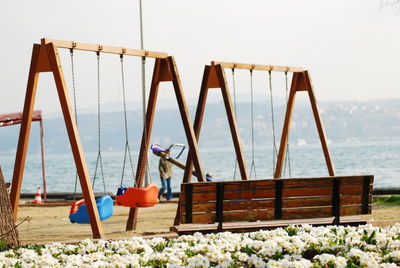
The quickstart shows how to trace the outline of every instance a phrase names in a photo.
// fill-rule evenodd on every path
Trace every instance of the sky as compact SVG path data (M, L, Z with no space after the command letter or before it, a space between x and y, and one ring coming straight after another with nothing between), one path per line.
M400 98L399 77L400 52L400 15L396 7L381 7L382 0L325 0L253 0L249 1L227 0L203 0L199 1L177 0L143 0L144 45L146 50L166 52L175 57L186 98L193 101L198 97L204 66L213 60L303 67L309 70L318 100L359 100ZM63 40L140 49L139 14L139 0L124 1L76 0L65 1L43 0L37 1L21 0L17 1L0 1L0 30L2 39L0 53L0 113L22 111L32 48L42 37ZM97 66L95 54L90 52L77 52L74 59L78 106L81 110L96 106L97 101ZM122 102L120 58L115 55L101 55L101 104ZM52 75L43 72L40 77L35 109L41 109L46 113L54 113L60 110ZM140 58L125 59L125 74L128 102L137 102L141 101ZM68 51L64 50L60 52L63 68L70 92L72 95L71 66ZM249 77L247 72L239 72L238 93L249 94ZM256 90L262 93L266 86L266 73L254 76ZM274 74L274 83L279 84L273 93L278 96L284 96L282 74ZM161 87L160 100L174 99L172 87L166 84ZM148 59L146 67L147 86L151 78L153 59Z

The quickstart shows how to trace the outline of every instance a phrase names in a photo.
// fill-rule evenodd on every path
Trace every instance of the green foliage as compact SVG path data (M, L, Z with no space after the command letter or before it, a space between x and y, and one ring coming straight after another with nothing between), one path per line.
M2 240L0 240L0 252L8 250L9 248L6 242Z
M160 243L154 246L153 249L158 252L162 252L166 247L166 243L162 243L164 242Z
M236 268L243 267L237 264L232 264L226 267L229 268Z
M243 246L240 250L240 251L245 253L249 255L256 254L257 254L257 250L256 252L253 248L251 248L248 246L244 247Z
M359 268L362 266L358 265L352 261L350 260L348 260L347 263L346 268Z
M141 254L145 252L145 250L143 248L139 248L133 251L133 252L137 254Z
M271 259L278 260L283 259L285 255L283 251L282 252L278 252L278 250L272 257L271 255Z
M167 263L166 261L156 260L149 260L145 265L145 266L150 267L161 268L165 268L167 267Z
M372 245L376 245L376 231L373 231L369 236L368 233L365 229L364 231L364 234L361 240L366 242L367 243Z
M285 229L286 233L287 232L289 236L293 236L297 235L297 228L293 226L287 226Z
M24 246L21 247L24 248L25 248L33 250L39 255L42 255L42 252L41 252L44 247L45 249L45 245L41 244L28 244Z
M185 250L186 257L187 255L188 257L189 258L195 256L197 253L192 250L192 249L189 248Z
M373 202L379 205L400 205L400 196L392 195L390 196L383 197L379 197Z
M174 242L172 239L170 239L163 242L162 242L154 246L153 249L157 251L158 252L162 252L165 248L173 246Z

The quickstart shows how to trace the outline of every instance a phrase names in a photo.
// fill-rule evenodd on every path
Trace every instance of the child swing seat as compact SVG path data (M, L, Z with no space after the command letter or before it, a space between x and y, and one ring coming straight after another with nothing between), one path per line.
M131 188L122 187L118 189L116 200L117 205L134 208L135 207L147 207L154 206L158 201L158 193L159 191L156 185L152 184L148 184L145 188L141 188L129 187Z
M79 201L72 203L69 218L71 223L85 224L89 224L90 222L89 217L87 212L87 208L84 199L79 200ZM104 195L96 200L96 203L98 210L100 221L103 221L111 217L113 213L113 202L112 198L108 195Z

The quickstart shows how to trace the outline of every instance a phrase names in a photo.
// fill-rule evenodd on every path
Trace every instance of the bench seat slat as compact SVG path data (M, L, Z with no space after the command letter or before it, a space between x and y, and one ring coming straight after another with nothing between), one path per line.
M259 230L264 229L262 230L274 229L280 227L286 227L289 225L297 225L308 224L316 226L321 226L332 225L334 218L332 217L325 218L302 219L286 220L273 220L269 221L247 222L236 222L224 223L222 227L222 231L239 232L246 232ZM186 234L192 234L196 232L208 233L213 232L218 228L216 222L211 224L184 224L170 227L170 230L179 234L179 235ZM357 226L363 224L367 222L360 217L356 216L348 216L346 217L341 217L341 225L348 225Z
M296 188L294 187L303 188L311 187L315 186L318 187L322 186L331 185L334 178L340 178L341 182L341 186L353 186L362 185L365 179L365 176L356 176L344 177L336 176L338 177L316 178L312 178L290 179L283 179L285 186L287 187Z
M266 188L273 189L275 185L275 180L282 180L287 187L295 187L306 188L315 186L318 187L322 186L331 185L333 178L341 178L341 186L348 185L362 185L366 177L371 177L371 184L373 184L373 176L369 175L365 176L340 176L332 177L310 178L293 178L271 179L256 180L240 181L224 181L224 186L225 190L241 190L245 188L249 190L253 189ZM214 191L216 186L215 186L217 182L199 182L195 183L194 192L201 191ZM194 184L192 183L182 183L183 188L188 184Z
M243 191L224 191L224 200L256 199L259 198L275 198L275 190L269 190L259 189L261 190ZM332 187L321 188L313 187L314 188L291 189L292 188L287 189L284 184L283 188L282 193L283 198L292 197L296 197L332 195ZM211 192L205 192L199 193L193 192L192 199L193 202L197 202L216 201L215 191ZM362 185L358 186L341 186L340 191L341 195L361 195L363 191ZM185 193L180 193L180 201L185 202L186 197ZM368 192L372 192L373 187L371 184Z
M264 179L266 180L248 181L224 181L224 187L225 191L241 191L244 187L246 190L269 189L274 189L275 184L275 180L271 179ZM185 186L190 184L194 185L193 190L194 194L196 192L201 192L216 191L216 186L217 182L208 182L204 183L200 182L195 182L197 183L183 183L182 186L183 187L182 192L185 192ZM240 183L242 182L246 182L244 184Z
M282 201L282 208L301 207L324 206L331 206L332 202L332 196L317 196L313 197L300 197L284 198ZM340 204L343 205L362 205L362 196L360 195L341 195L340 200ZM373 202L372 201L372 195L369 195L369 203Z
M236 191L225 191L224 194L224 199L227 200L245 199L266 198L274 198L275 192L274 190L266 190L260 189L262 190L254 191L248 191L244 192ZM197 193L193 193L192 199L194 203L195 202L216 201L216 196L215 191L210 191L212 192ZM185 202L186 197L184 193L180 193L180 201Z
M274 210L261 210L259 211L233 211L224 213L224 222L240 221L241 220L247 221L266 220L274 220ZM192 223L214 223L216 220L216 212L210 213L201 213L197 214L193 213L192 216ZM181 213L181 222L185 224L185 215Z
M255 210L259 209L272 208L274 204L274 199L269 199L265 200L246 200L242 201L238 200L239 201L224 201L223 208L224 211L243 210ZM201 203L193 203L192 207L192 211L193 213L198 212L215 212L216 208L215 202L203 202ZM185 213L185 208L182 206L180 209L181 213Z
M248 221L250 222L260 220L274 220L274 209L261 209L259 210L240 210L234 211L224 212L224 222L244 221ZM286 209L282 209L282 219L302 219L311 218L317 215L320 217L328 217L332 216L332 207L325 206L327 207L294 208ZM216 220L216 213L214 210L213 212L193 213L191 219L193 224L198 223L214 223ZM340 207L340 214L344 216L357 215L362 214L362 206L359 205L355 206L348 206ZM185 215L183 212L181 215L181 222L186 223L185 219ZM371 210L371 206L369 206L369 210Z
M299 219L312 218L316 216L314 215L318 215L318 217L327 217L332 216L332 207L311 207L309 208L288 208L282 209L282 219ZM358 205L354 206L341 206L340 209L340 215L345 216L355 215L359 215L362 214L362 206Z
M294 188L286 188L284 184L283 193L282 192L283 197L290 197L311 196L332 195L333 191L332 187L322 188L300 188L302 189ZM342 186L341 184L340 190L340 194L343 195L361 195L363 191L362 185L356 186ZM372 191L372 186L370 186L370 191Z
M256 210L270 208L274 208L274 204L275 200L271 198L267 199L245 200L224 200L224 211L243 210ZM331 206L332 202L332 196L326 196L306 197L286 198L282 199L282 209L287 208L315 207L327 206ZM215 212L216 206L215 201L211 202L192 202L192 213L200 212L204 212L208 213ZM342 206L349 205L362 205L362 196L358 195L353 195L349 196L340 196L340 202ZM185 203L181 203L184 205L180 207L180 213L185 213ZM372 201L372 195L369 195L369 203L373 202Z

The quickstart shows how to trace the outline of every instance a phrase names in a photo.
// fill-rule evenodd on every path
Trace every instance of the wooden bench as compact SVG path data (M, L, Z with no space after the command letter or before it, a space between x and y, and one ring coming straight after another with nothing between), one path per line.
M182 183L175 225L169 229L180 234L191 234L197 232L205 233L226 231L241 232L282 227L292 224L330 225L334 224L351 225L358 225L367 223L360 217L354 215L370 214L371 210L373 179L372 175L364 176L343 176L316 178L299 178L237 181Z

